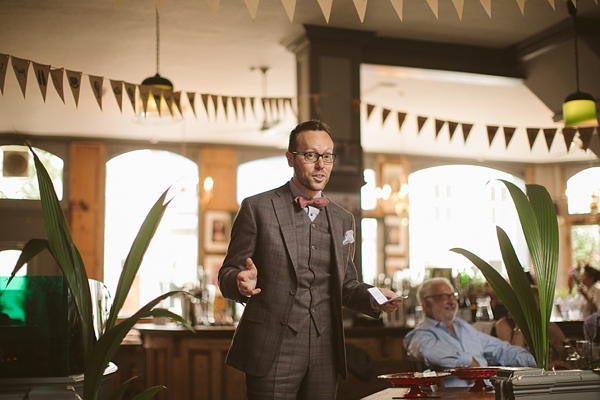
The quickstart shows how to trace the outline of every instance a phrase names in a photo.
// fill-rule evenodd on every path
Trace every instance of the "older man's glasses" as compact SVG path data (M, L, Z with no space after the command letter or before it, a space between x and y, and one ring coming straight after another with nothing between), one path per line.
M447 293L434 295L425 296L424 299L432 298L436 300L448 301L451 298L458 299L459 295L460 294L458 292L450 293L450 294Z
M297 155L302 155L304 159L305 162L312 163L316 163L320 157L322 158L324 163L329 164L335 163L334 162L336 158L336 154L328 153L321 154L314 152L291 152L292 154Z

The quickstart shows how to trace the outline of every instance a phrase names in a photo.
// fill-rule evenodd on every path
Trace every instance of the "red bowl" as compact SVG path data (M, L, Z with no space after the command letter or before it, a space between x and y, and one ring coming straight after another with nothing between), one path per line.
M398 373L383 375L378 376L378 378L386 380L396 387L406 387L417 386L424 385L422 386L432 385L442 378L451 374L448 372L436 372L436 376L429 376L425 377L421 376L415 376L416 372L409 372L405 373Z
M444 370L456 376L460 379L470 380L479 379L488 379L496 375L499 367L469 367L465 368L459 368Z

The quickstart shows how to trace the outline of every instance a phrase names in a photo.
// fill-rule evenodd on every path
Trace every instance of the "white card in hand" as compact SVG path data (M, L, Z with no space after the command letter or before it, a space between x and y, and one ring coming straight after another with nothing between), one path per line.
M383 293L376 287L372 287L368 289L368 290L378 304L380 305L393 301L400 299L405 299L409 296L398 295L394 297L391 299L387 299Z

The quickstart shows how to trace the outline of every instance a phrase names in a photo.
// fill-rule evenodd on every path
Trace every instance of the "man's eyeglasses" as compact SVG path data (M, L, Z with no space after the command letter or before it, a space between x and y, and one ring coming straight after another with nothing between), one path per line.
M335 163L334 162L336 158L336 154L328 153L321 154L314 152L291 152L292 154L297 155L303 155L304 161L311 163L316 163L320 157L322 158L324 163L329 164Z
M447 301L452 297L458 300L459 294L458 292L453 292L455 293L447 294L448 293L433 295L425 296L424 299L431 298L433 298L437 300Z

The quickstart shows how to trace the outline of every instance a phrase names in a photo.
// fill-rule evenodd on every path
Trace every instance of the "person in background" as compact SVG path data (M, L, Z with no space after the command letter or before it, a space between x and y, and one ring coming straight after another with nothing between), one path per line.
M408 355L422 361L430 368L455 368L485 366L491 365L525 367L536 367L535 359L527 350L519 346L514 346L493 336L480 332L474 328L467 322L456 317L457 307L457 294L449 280L441 277L427 279L422 283L417 292L417 296L423 308L426 317L424 321L408 333L404 340L404 346ZM470 386L470 382L452 376L444 378L444 386Z
M584 331L584 339L590 342L594 340L596 335L597 329L597 318L600 317L600 311L597 312L585 318L583 327Z
M588 264L583 267L583 271L580 276L580 283L578 287L578 290L582 298L580 309L584 319L600 310L600 287L598 287L598 282L600 279L600 271Z
M347 373L342 314L343 306L378 319L380 311L393 312L402 302L398 300L377 305L368 291L370 285L359 282L353 259L355 248L355 222L351 213L323 196L323 191L328 182L336 156L329 126L313 119L300 124L291 132L286 157L294 172L291 181L276 189L247 198L242 203L232 229L232 234L226 257L218 274L219 287L223 295L246 305L238 325L226 359L227 364L245 373L246 395L249 400L288 399L335 400L338 373L345 379ZM395 296L390 290L381 289L388 300Z

